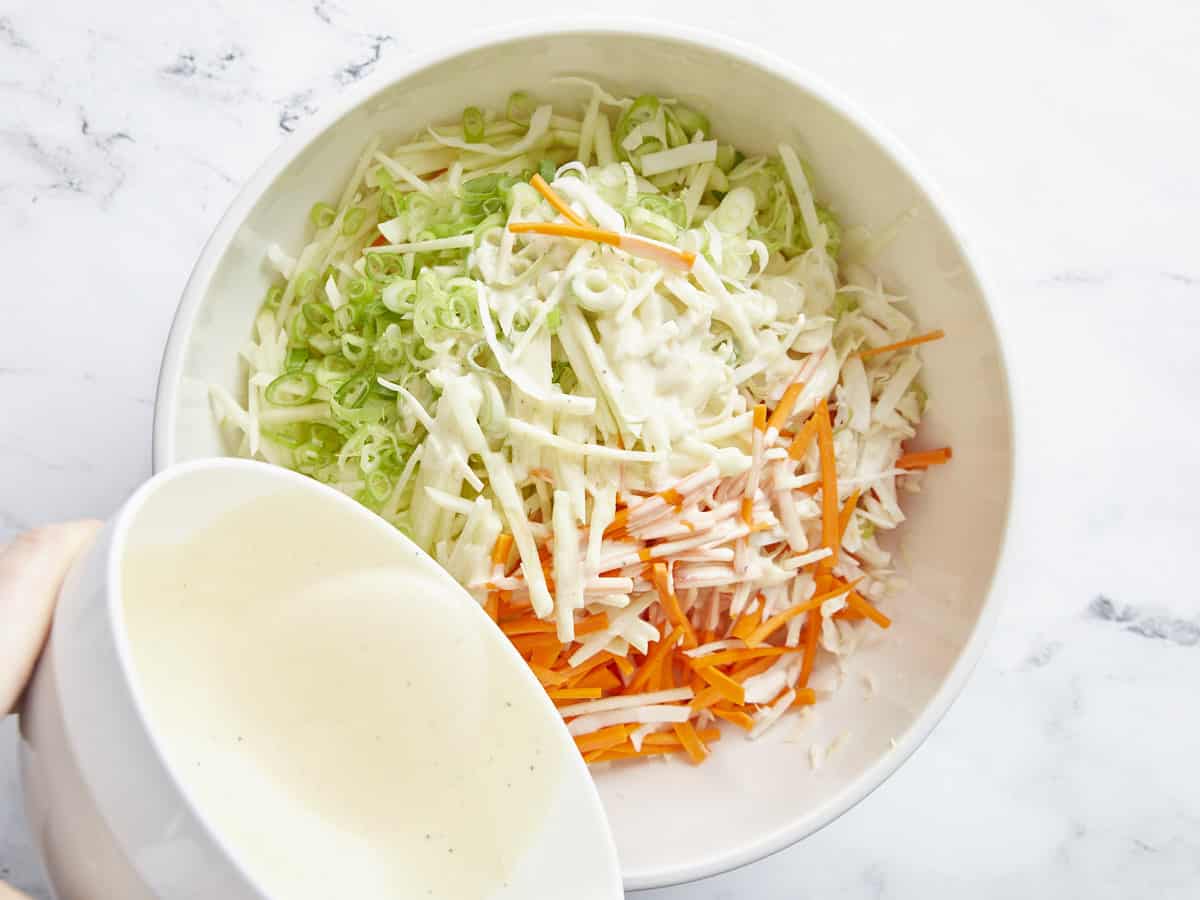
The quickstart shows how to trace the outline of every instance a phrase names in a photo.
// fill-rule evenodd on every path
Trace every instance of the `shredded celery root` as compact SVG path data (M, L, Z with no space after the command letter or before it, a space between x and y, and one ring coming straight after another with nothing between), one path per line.
M214 388L213 409L239 452L302 472L354 497L410 536L480 600L548 687L589 763L674 753L702 762L723 721L761 736L790 708L820 700L813 671L853 649L865 630L891 624L879 607L898 577L876 535L904 521L897 492L917 489L922 471L950 460L950 451L907 449L926 406L917 347L943 335L924 334L864 266L839 258L842 231L806 164L785 144L772 154L747 157L719 137L703 114L667 97L616 98L580 79L562 79L584 93L560 109L516 93L503 111L469 108L453 123L432 127L393 147L370 142L340 198L312 207L309 242L294 254L273 245L266 254L279 279L268 293L242 356L250 369L244 404Z

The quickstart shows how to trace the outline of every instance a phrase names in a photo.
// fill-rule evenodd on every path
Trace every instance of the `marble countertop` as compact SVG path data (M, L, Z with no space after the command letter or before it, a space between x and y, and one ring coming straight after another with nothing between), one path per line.
M1003 589L1006 605L990 648L960 700L918 754L867 801L806 842L754 866L697 884L646 894L647 900L845 898L1193 897L1200 893L1200 725L1194 696L1200 681L1200 599L1188 575L1200 545L1200 433L1193 390L1200 375L1200 269L1195 215L1200 207L1200 9L1179 0L1139 3L1027 0L988 5L945 2L791 4L663 0L654 15L703 25L759 44L814 70L893 130L946 192L991 279L1012 365L1019 424L1020 492ZM418 48L450 20L458 31L544 14L546 2L459 0L452 9L375 0L215 0L168 6L135 0L94 4L17 0L0 7L0 235L5 274L0 358L0 541L31 525L64 517L108 515L149 472L152 401L160 354L180 289L201 246L242 180L290 131L350 83ZM18 805L11 719L0 726L0 879L47 899ZM608 11L637 15L646 4L611 0ZM560 0L556 12L584 11L590 4Z

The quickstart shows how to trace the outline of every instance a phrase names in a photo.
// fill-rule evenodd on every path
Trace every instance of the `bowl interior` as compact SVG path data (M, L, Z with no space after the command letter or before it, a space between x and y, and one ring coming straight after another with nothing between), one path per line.
M270 281L263 254L271 241L293 250L300 246L308 209L317 200L334 201L370 135L401 137L432 121L454 119L466 105L502 106L510 91L522 88L552 99L580 104L583 89L550 83L557 74L586 75L621 93L653 92L680 97L708 114L719 137L749 151L770 151L782 140L796 145L816 169L818 193L848 223L881 232L907 212L915 213L871 264L887 285L908 297L922 328L944 327L950 338L926 349L924 378L932 403L919 441L927 446L954 445L954 462L928 475L923 493L908 495L900 551L912 587L886 605L896 624L879 640L849 659L836 694L802 720L784 722L757 743L728 733L706 765L698 769L672 761L596 772L621 859L627 888L640 888L688 880L751 861L808 834L851 806L883 780L924 737L956 693L978 649L979 633L1007 519L1012 465L1010 409L999 343L979 284L960 244L927 193L888 147L819 90L802 86L777 65L701 41L658 33L599 30L525 36L464 51L407 74L329 122L308 144L287 146L254 177L214 235L188 286L164 364L156 421L156 465L225 454L207 399L207 385L220 384L238 393L245 380L236 356ZM810 747L825 747L841 735L837 750L816 772L810 765Z

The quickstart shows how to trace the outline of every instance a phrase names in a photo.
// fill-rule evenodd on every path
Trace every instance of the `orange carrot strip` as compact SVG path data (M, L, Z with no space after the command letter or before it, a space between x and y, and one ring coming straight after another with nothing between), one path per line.
M856 591L852 591L847 598L848 607L870 619L882 628L890 628L891 620L864 597Z
M575 626L575 635L578 636L589 634L606 629L609 624L608 614L604 612L600 612L576 621Z
M487 596L484 609L488 616L494 622L498 621L499 615L500 599L500 595L499 591L492 590L487 592Z
M737 705L744 705L744 689L742 685L715 667L702 667L696 670L701 677L724 698Z
M699 711L715 704L723 699L722 692L717 688L713 686L709 686L696 693L690 703L691 708L695 711Z
M744 611L734 623L729 632L730 636L745 640L757 628L761 621L762 607L761 594L753 610L754 611Z
M572 210L554 190L547 183L540 174L534 174L530 183L550 204L553 208L574 224L584 227L590 227L588 223Z
M952 448L944 447L934 450L922 451L903 454L896 462L895 468L906 469L914 469L943 464L949 461L952 457Z
M561 652L562 646L555 634L525 634L515 636L510 639L514 646L522 653L530 653L539 648L546 648L551 647L557 652Z
M782 396L779 403L772 412L766 426L767 431L774 430L778 433L790 417L796 401L805 386L802 382L796 381L789 385Z
M643 746L683 746L682 742L677 734L670 732L653 732L643 737ZM697 738L706 743L717 742L721 736L719 728L710 728L696 732Z
M863 614L848 606L834 613L833 618L851 621L861 621L866 618Z
M730 707L726 707L720 704L716 704L711 707L712 713L716 716L748 731L752 729L754 725L753 717L743 711Z
M556 672L542 666L536 664L530 663L529 667L541 683L548 688L555 687L564 684L568 679L566 672Z
M623 743L635 726L620 724L606 727L585 735L575 736L574 741L581 752L603 751Z
M573 684L572 687L598 687L603 691L618 690L623 686L619 677L609 667L602 667L594 670L583 678Z
M673 724L673 730L693 763L697 765L705 761L708 755L708 750L704 743L697 734L690 721Z
M549 634L557 632L555 623L539 619L532 616L524 616L505 622L500 623L501 630L511 637L536 634Z
M635 672L636 668L633 662L626 657L618 656L614 656L612 661L616 666L620 675L627 678Z
M602 696L602 689L597 687L553 689L547 691L548 696L553 700L557 701L574 700L584 700L597 699Z
M905 348L945 338L945 332L939 328L933 331L891 344L859 351L855 355L863 360L872 356Z
M743 497L741 503L740 512L740 516L743 522L749 526L753 526L753 500L749 497Z
M666 563L654 563L651 569L652 582L658 592L661 603L672 624L682 629L684 637L684 647L688 649L695 648L698 644L694 630L690 622L682 611L677 597L668 584Z
M861 495L861 490L855 490L847 499L840 512L838 522L836 546L833 556L828 558L832 564L837 562L841 546L847 527Z
M763 647L765 648L741 649L735 649L720 651L689 659L689 663L692 668L698 668L710 665L716 665L723 666L764 657L776 657L792 652L797 652L797 648L783 647Z
M642 692L647 684L661 666L683 633L682 628L676 627L666 639L662 640L646 658L624 691L625 694L634 694Z
M560 651L557 647L551 644L548 644L536 647L530 653L529 664L549 668L553 666L558 658Z
M607 231L588 225L581 226L574 224L539 222L515 222L508 225L509 231L513 233L529 233L547 236L574 237L579 239L595 241L613 246L620 246L620 235L614 232Z
M815 416L810 416L801 427L790 445L788 451L789 457L794 460L799 460L804 456L816 435L817 427Z
M862 579L860 578L849 584L841 585L833 589L816 594L807 601L798 604L771 617L762 623L746 640L747 644L761 644L776 630L796 616L819 608L825 602L849 591Z
M796 707L812 705L816 703L816 692L811 688L797 688L791 706L792 708Z
M607 762L656 755L660 755L685 752L682 745L658 746L644 746L640 751L636 751L629 747L617 747L585 758L587 762Z
M494 566L504 566L507 562L513 543L513 536L505 532L499 535L496 540L492 551L491 560Z
M738 683L742 683L748 679L765 671L775 663L775 659L771 657L764 657L747 662L735 667L730 673L730 677Z
M801 670L798 680L798 685L802 688L807 687L813 669L821 627L822 617L820 605L811 610L806 618L803 628L803 654Z
M684 499L683 495L673 488L669 488L659 493L662 499L670 505L678 509L682 508Z
M766 431L767 427L767 410L765 404L759 404L754 405L752 421L754 430L761 433Z
M813 416L817 421L817 433L822 479L822 542L835 556L825 558L817 568L828 569L832 567L832 559L836 558L839 543L837 530L839 517L836 464L834 452L832 427L826 402L823 398L818 404Z
M607 664L615 657L606 651L600 653L588 660L571 669L568 669L564 674L568 677L567 686L576 686L578 682L594 669Z

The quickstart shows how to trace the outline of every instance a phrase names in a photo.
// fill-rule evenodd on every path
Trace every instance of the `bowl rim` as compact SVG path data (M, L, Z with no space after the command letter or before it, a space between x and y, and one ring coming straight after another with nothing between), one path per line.
M1002 327L990 298L994 294L942 192L900 141L855 104L810 71L754 44L709 30L645 17L613 16L557 17L520 21L497 29L475 30L469 35L389 63L334 99L270 153L239 190L207 240L185 286L168 335L157 382L152 437L152 468L157 473L175 463L176 394L194 321L217 266L248 213L282 171L320 135L347 114L400 81L430 67L481 49L529 40L590 34L651 39L701 48L758 69L812 95L853 124L905 173L943 222L980 292L982 312L996 337L1001 402L1008 421L1008 446L1003 448L1009 466L999 543L980 612L947 676L893 748L822 805L799 816L787 826L700 862L622 874L626 890L636 891L688 883L747 866L790 847L834 821L862 801L902 766L945 716L982 657L1001 610L999 585L1008 560L1019 468L1016 414Z

